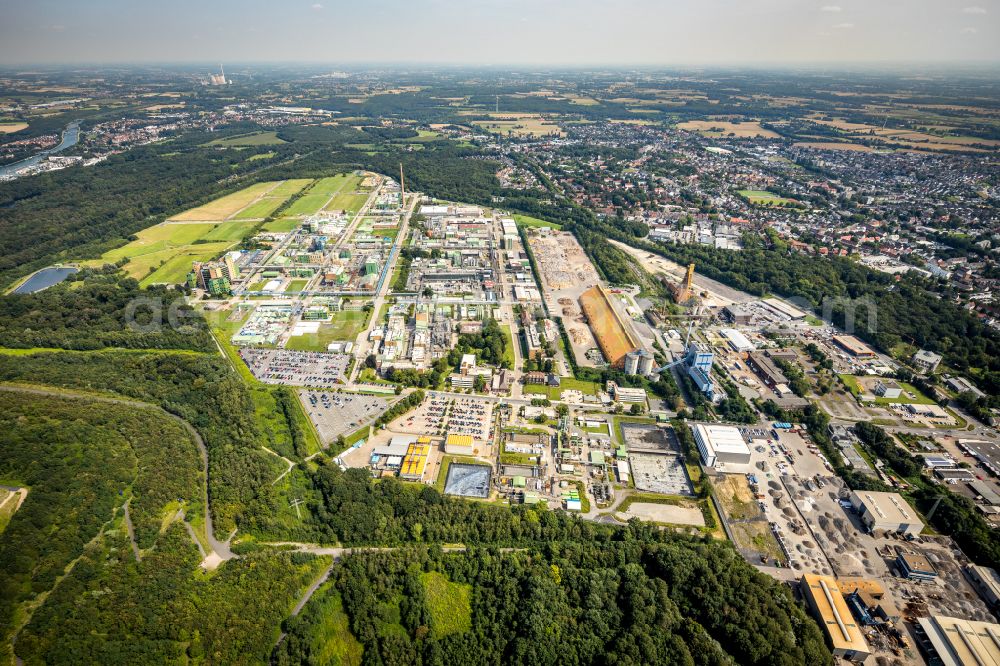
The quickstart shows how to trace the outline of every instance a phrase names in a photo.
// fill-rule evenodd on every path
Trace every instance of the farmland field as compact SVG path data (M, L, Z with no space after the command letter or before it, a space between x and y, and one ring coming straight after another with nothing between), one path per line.
M516 136L545 136L555 134L563 137L564 133L557 124L547 121L539 116L510 114L491 114L497 118L489 121L475 121L473 124L490 133L505 135L510 133Z
M301 220L283 217L266 223L261 227L265 231L280 233L286 233L291 231L301 224Z
M288 197L296 194L312 181L307 178L302 179L290 179L281 182L267 194L270 196Z
M169 219L177 221L222 221L234 215L268 193L277 186L277 182L272 181L255 184L229 195L224 196L201 206L183 212Z
M697 132L706 136L720 137L732 134L737 138L780 138L778 134L770 130L762 128L758 121L749 121L737 123L719 120L705 120L703 121L689 121L677 124L678 129Z
M351 191L346 189L335 196L330 203L326 206L325 210L341 210L355 212L361 209L368 197L367 193L355 194Z
M294 202L284 213L288 216L293 216L312 215L322 209L329 199L329 195L325 194L316 194L310 193L304 195Z
M270 215L285 201L285 197L277 197L267 196L246 207L233 216L233 219L243 220L250 219L262 219Z
M166 222L139 232L136 239L124 246L108 251L96 263L114 263L126 257L130 260L122 269L130 276L140 280L143 286L154 283L180 283L190 270L192 261L207 261L213 259L243 238L255 226L254 222L198 223L172 223Z
M0 122L0 134L12 133L24 130L29 127L28 123L22 122Z

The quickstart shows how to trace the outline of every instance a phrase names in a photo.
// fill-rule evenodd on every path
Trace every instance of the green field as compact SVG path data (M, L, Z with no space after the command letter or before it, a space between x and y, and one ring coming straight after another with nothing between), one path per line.
M297 292L302 291L306 286L309 280L305 279L298 279L290 281L290 282L285 291L288 292Z
M309 642L310 646L309 654L312 662L318 664L327 664L341 666L359 666L362 662L363 647L351 632L349 619L343 608L343 603L334 585L330 582L314 598L307 608L307 613L321 619L310 628Z
M559 230L563 227L560 224L525 215L518 214L514 214L513 218L518 226L525 227L542 227Z
M274 196L289 197L299 192L307 185L312 182L313 179L303 178L301 179L291 179L283 181L268 193L269 196Z
M551 400L558 400L563 390L579 390L585 395L597 395L599 387L599 385L593 382L579 380L569 377L562 377L560 387L551 387L539 385L526 385L523 391L527 394L543 395L547 397Z
M262 230L277 233L286 233L291 231L301 224L301 220L292 218L283 218L285 217L263 223Z
M469 631L471 627L471 585L451 582L445 575L433 571L422 574L421 578L425 589L427 605L431 618L431 627L436 636L441 637Z
M130 260L122 269L130 276L140 280L143 286L156 283L183 283L193 261L210 261L242 239L254 226L253 222L235 222L196 224L163 223L139 232L136 239L126 245L106 252L96 263L114 263L126 257Z
M323 209L330 197L326 194L315 194L311 192L304 195L297 200L285 211L285 215L290 216L311 215Z
M787 203L796 203L791 199L785 198L771 192L760 190L739 190L737 193L754 205L763 205L772 206L783 205Z
M321 323L318 333L294 336L289 339L286 345L287 349L302 351L326 351L329 343L339 341L354 341L367 325L369 313L365 312L346 311L333 313L331 323Z
M335 176L323 178L317 181L310 193L326 194L331 196L342 191L350 192L357 188L362 178L349 173L347 174L339 174Z
M361 209L369 195L364 193L358 194L354 194L351 190L346 189L337 194L326 208L326 210L341 210L355 212Z
M260 132L214 140L204 145L212 146L227 147L250 147L255 146L278 145L283 144L287 142L277 137L276 131L268 131L266 132Z
M252 219L262 219L272 214L286 199L286 197L277 197L267 196L246 207L233 216L233 219L241 220Z

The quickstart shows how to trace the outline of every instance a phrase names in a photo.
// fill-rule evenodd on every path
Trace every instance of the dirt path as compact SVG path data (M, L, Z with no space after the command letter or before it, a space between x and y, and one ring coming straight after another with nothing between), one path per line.
M264 445L263 449L269 453L279 458L288 465L287 469L276 478L272 483L272 486L276 484L290 472L294 468L296 463L290 460L267 447Z
M129 504L131 501L131 497L123 504L124 514L124 520L129 538L131 547L135 556L136 562L141 562L141 555L135 536L134 528L129 511Z
M220 563L236 557L229 545L235 533L229 535L227 541L219 541L215 536L208 494L208 483L209 466L207 449L202 438L195 428L185 420L153 404L134 400L75 392L65 389L49 389L5 384L0 386L0 390L69 399L88 400L132 407L161 413L183 426L192 437L199 451L202 460L204 480L203 492L205 535L212 552L207 554L202 566L208 569L213 569Z

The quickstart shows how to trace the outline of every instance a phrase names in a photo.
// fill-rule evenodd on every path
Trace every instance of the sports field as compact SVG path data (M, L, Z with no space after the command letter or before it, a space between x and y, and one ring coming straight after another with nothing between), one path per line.
M759 190L739 190L737 193L742 197L748 200L751 204L772 206L779 205L783 205L787 203L795 203L794 200L782 197L781 196L767 191Z

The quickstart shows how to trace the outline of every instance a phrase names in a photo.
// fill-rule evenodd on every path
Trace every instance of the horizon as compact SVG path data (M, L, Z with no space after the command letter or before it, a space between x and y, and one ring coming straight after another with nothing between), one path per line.
M81 63L125 64L229 62L431 64L513 66L549 65L672 66L835 64L901 64L918 62L987 65L1000 63L999 14L989 1L967 0L954 6L942 6L933 0L891 0L871 6L857 0L801 3L790 0L721 0L710 4L676 0L663 5L649 0L632 0L614 5L588 0L577 1L479 0L462 3L452 0L380 0L360 6L318 2L273 3L262 0L228 0L208 6L182 0L165 11L163 5L104 0L82 6L65 0L45 0L36 3L18 2L6 10L0 33L0 66L64 65Z

